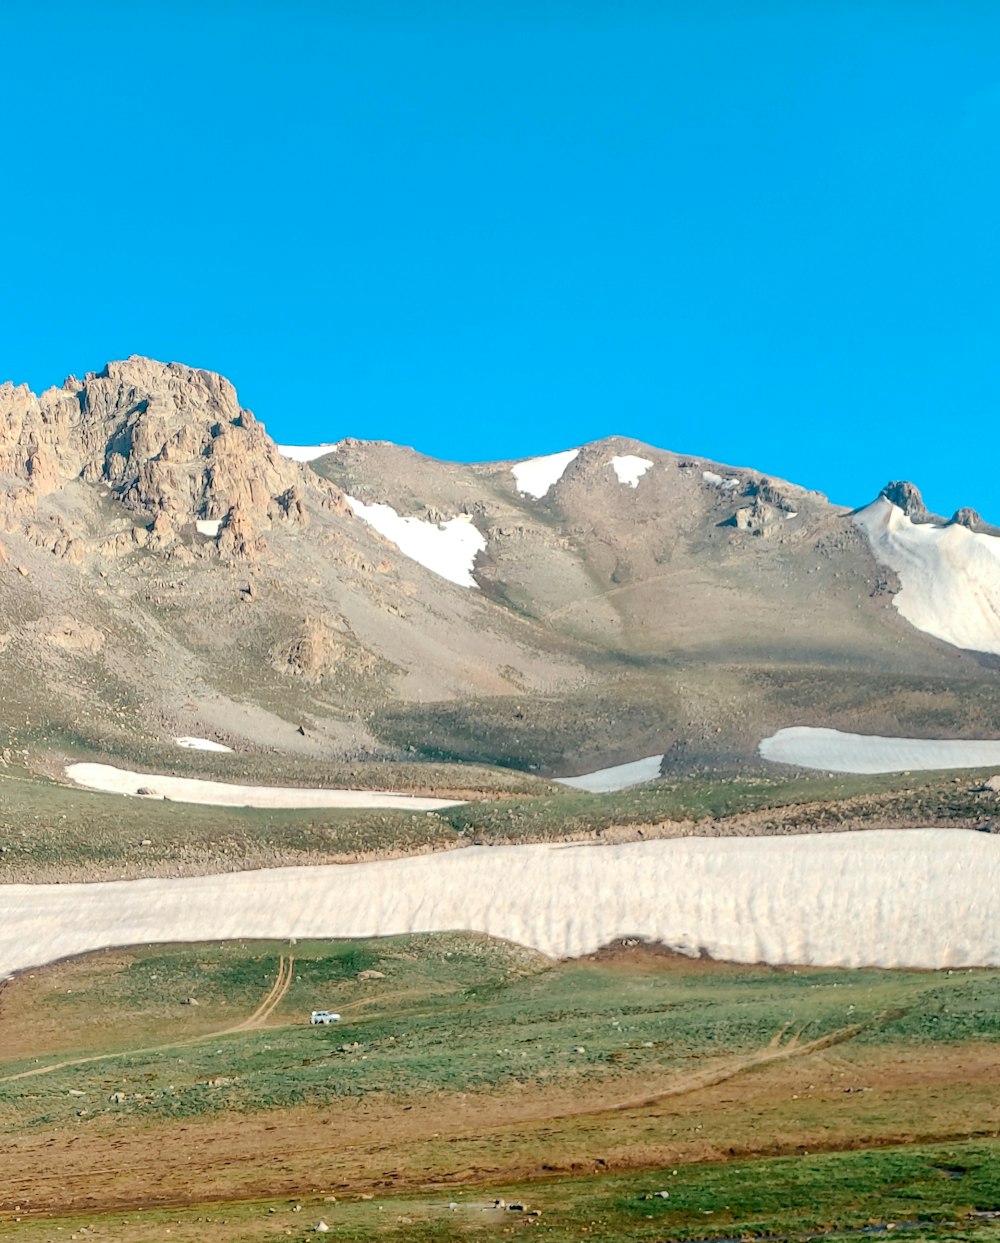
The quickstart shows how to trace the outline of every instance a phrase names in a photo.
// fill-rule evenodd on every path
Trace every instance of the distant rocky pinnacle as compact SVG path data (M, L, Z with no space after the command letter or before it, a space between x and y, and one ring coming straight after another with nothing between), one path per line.
M881 491L880 496L886 499L899 508L915 523L927 523L941 520L930 514L924 503L919 489L909 481L890 481Z
M912 522L920 524L955 525L964 527L976 533L1000 536L1000 529L985 522L976 510L968 507L959 508L949 521L928 511L917 487L908 481L894 481L887 484L879 494L905 512Z
M284 459L250 411L240 408L233 385L215 373L135 356L78 380L73 377L37 396L24 385L0 384L0 500L0 531L20 533L71 559L81 560L84 548L70 520L56 510L40 516L39 500L80 483L103 487L134 516L134 528L121 534L103 553L126 552L139 545L163 549L176 543L179 527L200 520L219 523L217 548L224 557L254 557L263 533L279 522L306 522L305 488L326 492L325 503L335 504L340 494L317 477L306 478L299 466Z

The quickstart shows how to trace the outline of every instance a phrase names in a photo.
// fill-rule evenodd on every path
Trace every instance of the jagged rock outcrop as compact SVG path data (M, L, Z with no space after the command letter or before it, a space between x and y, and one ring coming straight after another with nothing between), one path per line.
M767 478L749 479L739 495L750 503L738 507L731 517L720 525L731 527L758 537L767 537L780 530L784 521L795 514L796 508L792 500ZM736 480L724 480L723 485L732 482L736 486Z
M758 481L750 480L743 491L743 495L749 498L757 498L762 504L766 504L786 512L794 512L796 507L794 502L769 479L763 478Z
M218 538L218 547L221 554L234 559L255 559L264 553L266 547L255 512L250 506L238 500L229 510L220 530Z
M949 525L959 525L973 531L979 531L984 525L980 516L976 510L968 507L962 507L957 510L951 519Z
M275 644L270 654L273 667L280 672L293 674L309 681L317 682L334 670L346 653L346 647L342 639L324 620L308 616L292 634Z
M741 507L735 513L729 524L754 536L767 537L779 530L786 515L785 511L759 497L755 496L750 505Z
M934 521L934 516L930 514L924 503L919 489L909 481L890 481L882 490L880 495L902 510L914 523L926 523Z
M149 530L148 547L165 551L177 544L182 528L199 519L221 522L218 548L228 558L254 558L265 550L264 534L275 522L305 524L309 514L301 467L283 458L252 413L240 407L233 384L215 373L133 356L79 380L73 377L36 397L25 385L0 384L0 531L28 525L24 532L37 543L39 532L32 528L40 500L79 480L103 486ZM309 486L320 505L339 505L339 493L326 481L312 476ZM128 552L144 540L126 531L102 543L101 552ZM80 533L69 531L66 536L80 543Z
M989 535L993 537L1000 537L1000 528L985 522L977 511L969 507L962 507L956 511L950 520L949 525L960 525L975 533Z

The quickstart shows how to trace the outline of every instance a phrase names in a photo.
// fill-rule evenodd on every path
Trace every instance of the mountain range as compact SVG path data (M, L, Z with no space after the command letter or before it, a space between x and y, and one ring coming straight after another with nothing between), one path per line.
M0 385L0 739L8 749L33 741L54 748L130 753L192 735L262 756L304 760L420 757L500 764L546 775L568 775L661 752L664 772L753 770L762 738L790 724L944 739L1000 734L996 683L1000 642L1000 534L969 509L946 520L927 513L914 485L892 481L872 503L848 511L807 488L739 468L614 437L530 460L471 465L437 461L398 445L349 439L314 447L278 447L225 379L211 372L133 357L36 396L24 386Z

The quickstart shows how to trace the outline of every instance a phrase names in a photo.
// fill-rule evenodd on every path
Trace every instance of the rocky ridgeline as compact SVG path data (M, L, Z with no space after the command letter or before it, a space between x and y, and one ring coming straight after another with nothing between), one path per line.
M80 483L106 489L131 515L132 524L99 544L102 555L123 554L141 546L164 551L181 549L181 533L199 519L220 524L213 544L224 557L253 558L264 550L264 534L277 523L305 524L310 504L344 512L342 497L332 485L280 456L273 442L249 410L241 409L233 385L215 373L133 357L37 395L23 385L0 384L0 532L23 535L58 555L80 562L89 549L86 532L72 521L72 506L56 502Z
M977 511L969 507L960 507L947 522L942 516L930 512L926 507L919 489L910 481L890 481L881 491L880 496L899 508L916 524L955 525L962 526L973 532L996 536L1000 535L1000 529L985 522Z

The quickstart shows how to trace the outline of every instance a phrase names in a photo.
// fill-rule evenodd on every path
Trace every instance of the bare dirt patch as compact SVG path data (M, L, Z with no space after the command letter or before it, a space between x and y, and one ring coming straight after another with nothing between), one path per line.
M307 1107L263 1115L187 1121L149 1127L119 1122L88 1127L75 1135L62 1129L15 1138L0 1151L0 1212L19 1204L32 1212L191 1203L350 1189L351 1194L551 1177L559 1173L608 1172L694 1162L996 1135L1000 1129L1000 1088L995 1045L964 1046L915 1052L819 1049L795 1062L768 1066L625 1112L607 1110L606 1087L599 1084L492 1094L444 1095L423 1101L362 1100L320 1110Z

